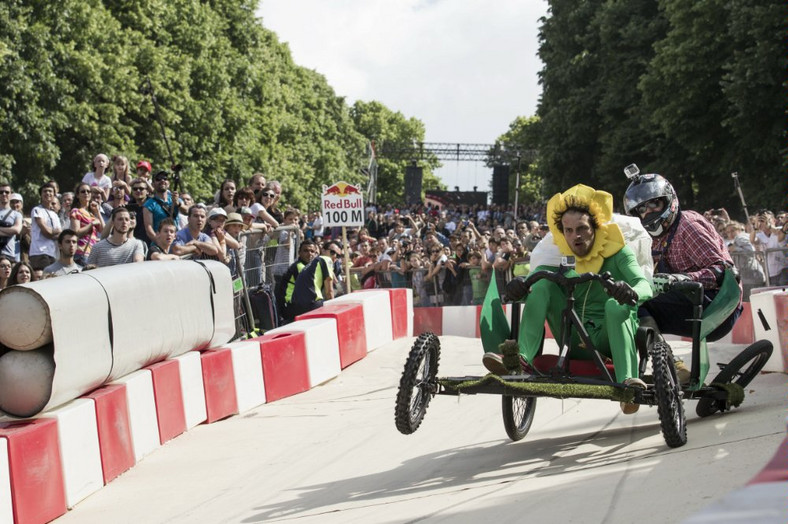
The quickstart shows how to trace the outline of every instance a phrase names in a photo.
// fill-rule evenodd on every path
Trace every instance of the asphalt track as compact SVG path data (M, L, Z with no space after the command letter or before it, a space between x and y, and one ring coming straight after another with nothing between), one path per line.
M694 414L695 402L686 402L689 443L678 449L667 448L661 435L656 408L643 407L635 416L624 416L615 402L595 400L539 399L532 429L522 442L509 442L500 416L500 396L434 397L419 431L406 437L395 429L393 412L397 386L412 339L402 339L372 353L328 383L304 393L213 424L199 426L163 446L126 473L58 519L57 523L326 523L488 522L637 523L679 522L745 484L765 465L785 436L786 376L780 373L762 374L752 383L742 407L701 420ZM480 341L443 336L439 376L482 374ZM712 358L723 360L743 347L712 345ZM687 343L673 343L677 354L686 353Z

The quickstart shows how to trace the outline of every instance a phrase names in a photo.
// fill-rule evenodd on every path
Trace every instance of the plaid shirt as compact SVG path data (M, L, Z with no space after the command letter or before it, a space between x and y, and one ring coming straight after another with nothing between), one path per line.
M683 273L688 275L691 279L702 283L705 289L718 289L717 274L711 267L723 272L726 267L733 266L733 261L721 237L710 223L699 213L692 211L681 211L681 215L666 234L652 240L652 253L655 264L655 273Z

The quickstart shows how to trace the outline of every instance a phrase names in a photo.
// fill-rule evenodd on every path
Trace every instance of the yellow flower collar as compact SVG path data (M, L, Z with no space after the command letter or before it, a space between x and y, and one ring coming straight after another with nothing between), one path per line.
M613 198L610 193L603 191L598 191L581 183L562 193L557 193L547 203L547 221L555 243L563 255L576 256L576 270L581 273L586 272L598 273L605 259L615 254L622 249L625 244L624 237L618 225L611 223ZM587 255L580 257L572 252L563 234L554 223L554 217L564 212L569 206L569 202L588 206L591 214L599 226L596 230L594 243Z

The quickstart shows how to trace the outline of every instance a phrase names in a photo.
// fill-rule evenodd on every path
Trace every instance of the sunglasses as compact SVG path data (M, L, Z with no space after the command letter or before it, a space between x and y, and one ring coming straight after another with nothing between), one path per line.
M275 193L263 193L262 196L265 197L271 198L275 197Z
M337 257L342 255L342 253L335 251L332 250L331 253L333 256L337 256Z
M147 190L147 187L143 186L139 186L137 187L132 187L133 191L143 191Z
M91 194L91 190L80 190L79 193L82 194Z
M7 190L0 190L0 194L10 194L11 192Z

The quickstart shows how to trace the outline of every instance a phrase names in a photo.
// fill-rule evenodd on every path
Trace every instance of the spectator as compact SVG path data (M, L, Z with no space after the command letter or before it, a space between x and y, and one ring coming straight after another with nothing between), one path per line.
M172 193L169 189L169 173L165 171L160 171L153 176L154 192L144 203L143 216L145 231L148 239L154 238L159 227L160 222L165 218L173 218L177 225L178 209L177 196L173 197Z
M152 171L152 167L151 163L145 160L140 160L136 165L136 172L137 178L144 180L149 187L149 192L152 192L152 185L150 179Z
M129 211L135 219L134 237L145 243L146 245L150 243L147 233L144 220L144 205L148 197L148 184L143 178L135 178L131 184L131 199L126 206Z
M117 155L112 158L112 173L111 180L113 183L118 182L124 185L127 195L130 191L130 186L132 179L129 162L126 156Z
M228 249L237 249L241 245L233 238L228 236L224 229L224 225L227 219L227 214L222 207L214 207L208 214L207 225L204 232L209 235L212 239L219 247L219 252L217 255L217 259L226 263L229 261L228 253Z
M773 286L782 286L788 284L788 270L784 252L775 251L785 247L786 232L781 228L776 226L774 215L771 211L765 210L760 210L757 215L757 230L753 230L750 234L750 240L754 245L759 247L763 250L776 250L766 253L766 261L769 278L769 284Z
M176 227L174 221L170 218L166 218L161 221L158 233L150 245L146 259L155 261L168 260L178 260L181 258L172 252L172 246L176 236Z
M94 245L88 258L88 266L104 267L135 262L142 262L144 258L144 251L141 243L135 239L129 234L131 230L131 215L126 207L119 207L114 209L111 215L112 229L108 238L101 240Z
M236 193L236 184L234 180L230 179L225 179L221 185L215 200L215 207L220 207L227 213L234 212L235 210L234 198Z
M121 181L113 181L110 195L111 195L110 199L101 205L101 215L104 222L108 221L113 209L117 207L126 207L130 201L129 192L130 194L130 186Z
M180 203L178 219L176 223L177 229L180 230L188 226L188 209L195 204L193 197L189 193L185 192L180 192Z
M11 207L16 211L23 214L23 205L24 203L22 195L18 193L12 193L10 200Z
M6 256L15 261L18 261L17 246L17 239L22 231L23 215L19 212L13 209L10 203L10 199L12 194L10 185L4 182L0 182L0 255Z
M474 305L479 305L483 303L490 280L488 271L484 270L481 265L482 257L481 252L474 251L468 254L468 272L471 283L472 291L472 299L471 303Z
M95 193L87 183L79 183L75 189L77 197L77 205L70 211L70 229L74 231L79 239L75 257L77 263L84 266L87 262L88 257L92 248L100 239L104 226L104 220L100 211L100 203L93 197L94 193L100 199L101 189L95 188Z
M61 194L60 199L60 208L58 212L58 215L62 224L67 224L70 220L69 216L73 205L75 194L69 191Z
M293 294L297 277L303 270L318 254L318 246L314 241L306 239L299 247L298 256L296 261L290 265L282 276L277 281L275 289L276 306L285 324L293 321L295 316L295 312L292 308L292 302Z
M242 216L238 213L228 213L227 219L224 223L224 229L226 233L227 245L231 249L228 253L230 260L229 264L232 275L240 275L245 265L246 258L247 236L241 234L245 228ZM237 247L230 247L233 241Z
M258 201L260 192L262 191L266 184L266 179L263 173L257 172L250 177L248 181L248 186L252 191L255 196Z
M109 166L109 158L103 153L95 156L93 160L93 171L86 173L81 182L88 184L91 187L98 187L103 192L104 196L103 200L107 200L109 197L109 193L111 185L111 178L105 174Z
M233 204L231 210L226 210L228 214L234 212L239 212L239 209L245 207L251 207L255 201L255 196L251 188L242 188L235 193L233 200Z
M212 238L202 231L205 226L207 219L206 209L204 205L200 204L195 204L188 210L188 224L187 228L181 229L176 235L172 250L173 253L180 256L190 255L194 258L217 258L220 253L220 246Z
M3 289L9 285L10 285L10 277L14 263L13 259L5 255L0 255L0 289Z
M61 276L82 271L83 267L75 261L75 257L78 247L78 236L75 230L69 229L64 229L58 236L59 257L58 260L46 267L43 271L44 278Z
M332 269L334 260L342 255L341 247L337 243L329 241L323 244L322 255L313 259L298 275L293 289L291 310L293 318L301 314L322 307L324 299L334 299L334 274Z
M274 278L278 278L285 273L295 256L296 245L303 239L303 232L297 228L299 215L298 210L290 208L284 213L282 226L286 226L279 232L278 239L278 243L273 263L273 272Z
M258 221L268 224L274 228L278 227L281 221L283 221L283 216L274 210L274 202L276 198L276 192L267 186L260 192L260 201L254 204L251 209ZM275 212L278 216L278 220L274 214Z
M41 203L31 211L31 243L29 251L29 261L33 269L42 269L55 261L56 249L56 240L62 228L58 215L52 208L57 195L52 183L45 183L40 187L39 192Z
M24 261L20 261L15 264L11 271L8 286L27 283L33 281L34 270L30 263Z

